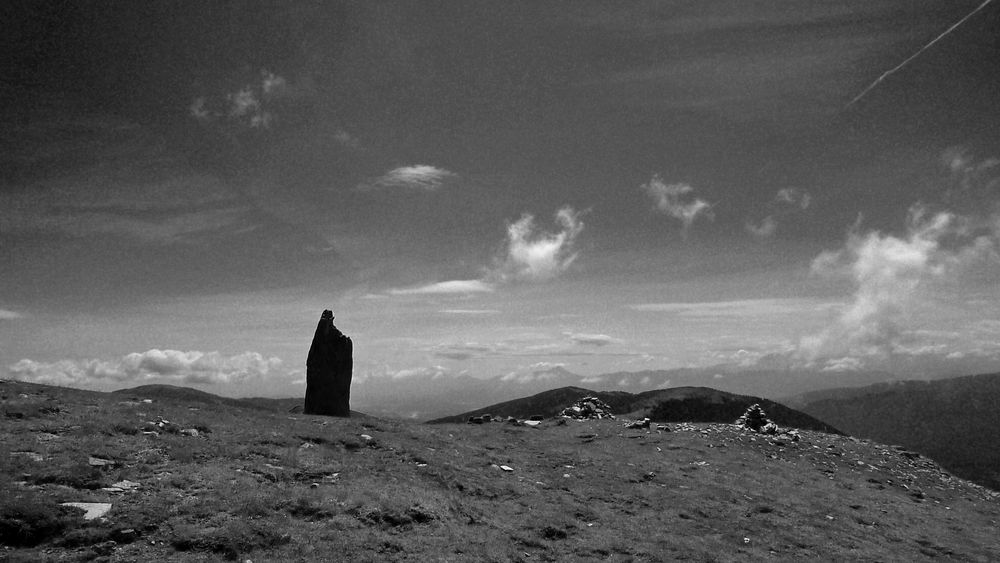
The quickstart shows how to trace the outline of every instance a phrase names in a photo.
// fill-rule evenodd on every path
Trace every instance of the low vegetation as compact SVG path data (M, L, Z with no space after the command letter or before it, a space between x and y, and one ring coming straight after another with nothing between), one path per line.
M544 421L536 427L503 423L423 425L361 416L339 419L292 414L286 411L177 397L95 393L12 382L0 382L0 416L4 416L0 445L0 560L19 561L429 561L665 561L685 558L706 561L740 561L766 559L916 560L940 557L977 561L1000 560L995 534L1000 512L996 493L945 474L935 463L910 452L843 436L803 430L800 440L755 434L728 424L672 423L670 429L625 429L619 421ZM81 510L62 503L111 503L110 512L86 521Z

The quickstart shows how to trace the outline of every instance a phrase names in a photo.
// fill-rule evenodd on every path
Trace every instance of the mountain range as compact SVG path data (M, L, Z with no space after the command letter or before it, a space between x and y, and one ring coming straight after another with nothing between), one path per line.
M898 381L851 389L841 388L811 392L782 401L787 404L859 438L867 438L884 443L901 445L930 457L955 474L1000 491L1000 374L995 373L928 381Z

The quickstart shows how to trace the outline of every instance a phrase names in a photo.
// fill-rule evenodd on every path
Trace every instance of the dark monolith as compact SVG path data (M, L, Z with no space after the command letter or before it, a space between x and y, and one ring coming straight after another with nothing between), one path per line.
M350 417L350 390L353 368L353 344L350 338L342 333L333 323L334 316L331 310L324 310L319 321L307 358L307 386L303 413L345 417Z

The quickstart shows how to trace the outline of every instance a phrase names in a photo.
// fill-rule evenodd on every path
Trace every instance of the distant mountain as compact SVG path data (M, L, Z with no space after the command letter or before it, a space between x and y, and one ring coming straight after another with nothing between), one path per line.
M793 398L786 402L857 437L869 438L884 443L899 444L930 457L955 474L1000 491L1000 374L987 374L932 381L907 381L879 384L857 389L836 389L810 393Z
M837 434L842 433L832 426L803 413L766 399L757 397L738 395L704 387L684 387L649 391L637 394L618 391L612 392L600 392L577 387L564 387L523 398L492 405L464 413L433 420L429 423L466 422L470 416L477 416L488 413L495 416L525 418L535 415L549 417L558 415L563 409L582 397L595 396L608 404L614 413L632 419L647 417L656 422L733 422L752 404L759 403L771 419L780 426L822 431Z
M732 393L774 399L800 393L834 387L864 386L898 378L888 372L855 372L833 373L810 370L780 368L745 371L731 365L612 373L583 376L557 366L511 377L485 377L462 375L396 377L382 376L356 377L352 387L352 405L371 414L425 420L474 409L481 405L499 403L563 387L576 387L608 392L615 391L634 393L680 387L708 387Z
M190 404L194 403L247 408L268 411L288 412L303 407L303 398L264 398L260 397L240 398L224 397L192 388L163 384L151 384L113 391L110 393L137 400L145 399L178 401ZM362 414L353 410L353 414Z

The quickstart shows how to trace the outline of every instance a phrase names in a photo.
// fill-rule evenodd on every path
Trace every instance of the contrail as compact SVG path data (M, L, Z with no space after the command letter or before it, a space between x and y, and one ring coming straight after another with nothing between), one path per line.
M965 22L992 2L992 0L985 0L976 8L951 26L898 65L887 71L880 76L866 88L850 101L845 107L845 110L857 102L886 78L902 68L936 43L948 35Z

